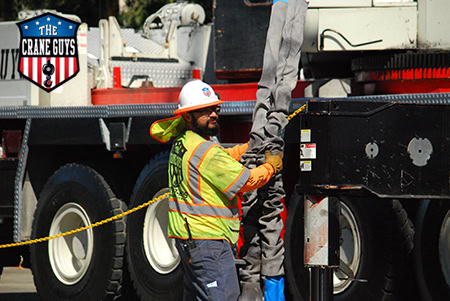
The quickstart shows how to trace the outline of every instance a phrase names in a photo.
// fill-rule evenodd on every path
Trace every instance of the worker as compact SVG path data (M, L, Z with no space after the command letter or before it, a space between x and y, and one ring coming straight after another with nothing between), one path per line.
M174 138L169 160L169 237L175 238L175 245L180 255L184 274L184 300L238 300L240 293L239 283L232 248L238 240L240 225L237 193L247 192L261 187L267 183L272 176L280 172L282 168L282 153L274 154L266 152L266 162L253 169L248 169L237 161L248 147L248 143L225 149L211 140L211 136L217 136L219 132L218 114L222 103L209 85L199 80L186 83L179 94L179 108L174 112L175 117L158 121L151 125L150 134L159 141L168 142Z

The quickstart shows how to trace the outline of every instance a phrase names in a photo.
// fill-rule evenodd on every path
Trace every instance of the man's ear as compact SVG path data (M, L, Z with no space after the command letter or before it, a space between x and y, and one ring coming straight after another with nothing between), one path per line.
M192 128L193 120L194 119L193 115L188 112L183 114L182 115L182 116L186 122L186 125L187 129L191 129Z
M193 118L193 117L192 115L188 113L184 113L183 115L182 113L182 117L186 120L185 121L189 123L192 122Z

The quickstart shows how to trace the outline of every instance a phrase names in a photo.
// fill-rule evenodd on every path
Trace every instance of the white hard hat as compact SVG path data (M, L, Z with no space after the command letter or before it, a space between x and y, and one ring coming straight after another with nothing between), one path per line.
M174 111L174 115L180 115L186 112L196 110L207 107L221 104L223 101L219 100L211 86L205 83L200 80L195 80L185 84L181 91L179 95L179 104L178 109Z

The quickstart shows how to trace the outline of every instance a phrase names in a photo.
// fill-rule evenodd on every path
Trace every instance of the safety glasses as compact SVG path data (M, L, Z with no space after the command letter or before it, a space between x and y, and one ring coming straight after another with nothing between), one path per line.
M203 115L204 114L210 115L212 112L216 112L214 113L219 114L221 107L219 106L212 106L208 107L200 109L193 111L199 113Z

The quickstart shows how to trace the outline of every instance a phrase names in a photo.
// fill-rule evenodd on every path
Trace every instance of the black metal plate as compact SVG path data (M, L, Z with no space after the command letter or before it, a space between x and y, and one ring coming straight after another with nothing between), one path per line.
M311 142L317 144L317 158L312 160L312 171L301 172L299 189L308 193L326 190L330 193L336 191L348 193L355 190L345 191L341 188L354 188L360 186L382 197L425 198L450 198L449 176L450 166L449 154L450 150L450 105L405 104L393 103L319 101L310 103L308 113L301 118L301 127L311 129ZM431 143L432 151L429 160L425 160L427 149L416 148L416 153L411 151L411 140L425 142L425 138ZM425 165L419 167L417 161L421 158L426 161ZM366 151L368 143L377 144L373 149L371 144Z
M214 16L215 32L214 36L215 48L215 67L216 71L249 71L262 70L263 55L267 31L269 23L271 8L271 3L268 5L260 5L248 6L249 1L239 0L215 0Z

